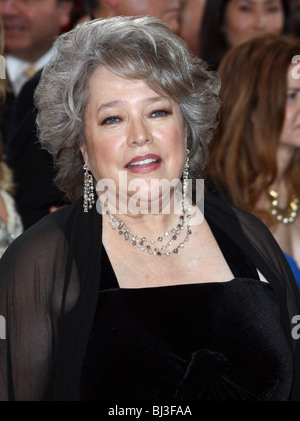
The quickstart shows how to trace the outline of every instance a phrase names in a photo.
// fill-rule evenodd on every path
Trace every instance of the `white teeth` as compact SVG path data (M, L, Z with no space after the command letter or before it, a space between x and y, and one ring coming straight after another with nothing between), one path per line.
M135 163L130 164L130 166L142 165L149 164L153 162L157 162L156 161L155 159L146 159L142 161L133 162Z

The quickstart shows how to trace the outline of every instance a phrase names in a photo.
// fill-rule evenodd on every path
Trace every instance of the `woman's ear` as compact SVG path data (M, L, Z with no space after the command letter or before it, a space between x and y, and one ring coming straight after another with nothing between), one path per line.
M84 146L83 144L79 146L79 148L82 154L84 162L89 166L89 163L87 151L85 145Z

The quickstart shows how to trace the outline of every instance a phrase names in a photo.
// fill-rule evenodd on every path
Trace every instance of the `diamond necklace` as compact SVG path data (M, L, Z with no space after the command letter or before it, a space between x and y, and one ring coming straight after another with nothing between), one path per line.
M283 222L284 224L293 223L296 218L298 213L298 209L299 199L293 195L290 200L288 207L285 209L281 209L279 206L278 197L279 199L279 192L271 188L268 192L269 198L271 201L271 214L276 218L278 222Z
M172 253L177 254L180 249L184 248L185 243L189 241L189 237L192 233L190 226L190 220L191 216L189 212L191 209L187 207L184 200L181 201L181 213L178 224L160 236L155 240L153 239L149 240L145 237L141 237L129 230L122 221L121 221L115 216L111 214L107 208L103 210L108 214L110 218L109 222L112 228L123 238L141 251L150 254L148 255L165 256L170 256ZM186 237L180 242L178 238L184 229L186 225ZM162 247L151 247L156 243L162 243L164 239L169 239ZM178 239L177 245L171 250L170 249Z

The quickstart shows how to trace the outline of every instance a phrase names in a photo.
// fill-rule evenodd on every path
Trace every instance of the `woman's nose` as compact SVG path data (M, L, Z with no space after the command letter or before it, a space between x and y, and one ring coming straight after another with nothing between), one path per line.
M149 130L146 123L146 122L142 120L144 119L136 118L131 123L129 127L128 140L127 139L128 146L132 147L133 146L141 146L152 141L152 138Z
M260 30L264 30L266 25L266 17L264 12L258 10L254 12L254 25L256 29Z

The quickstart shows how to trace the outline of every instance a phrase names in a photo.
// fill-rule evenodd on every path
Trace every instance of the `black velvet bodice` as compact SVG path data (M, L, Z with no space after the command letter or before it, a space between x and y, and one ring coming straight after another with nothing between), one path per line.
M236 278L228 282L180 285L164 287L133 289L120 289L108 258L104 250L102 256L102 283L94 322L83 366L81 378L81 400L128 401L170 401L237 400L288 400L292 379L292 358L283 333L278 327L280 323L277 304L270 285L259 280L255 268L250 266L238 248L215 227L211 227L219 245Z

